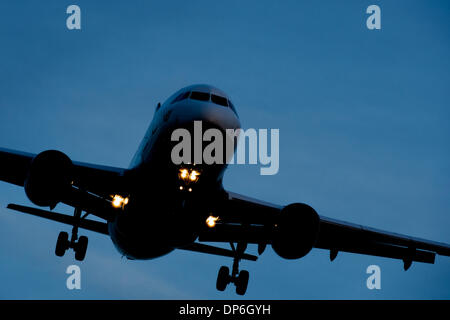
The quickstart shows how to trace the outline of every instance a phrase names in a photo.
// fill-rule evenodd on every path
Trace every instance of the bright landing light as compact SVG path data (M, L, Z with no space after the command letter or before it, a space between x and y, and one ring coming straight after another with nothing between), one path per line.
M129 202L129 198L128 197L124 198L119 195L115 195L113 196L112 205L113 207L118 208L125 206Z
M179 174L180 178L184 180L188 178L189 174L188 170L186 169L180 169L180 173Z
M209 216L206 220L206 224L211 228L215 227L216 223L216 222L219 218L220 217Z
M199 171L186 169L187 168L181 168L178 175L181 180L183 180L188 183L191 182L195 182L199 179L200 173Z
M192 170L190 174L189 179L194 182L195 181L199 178L197 177L201 174L198 171L194 170Z

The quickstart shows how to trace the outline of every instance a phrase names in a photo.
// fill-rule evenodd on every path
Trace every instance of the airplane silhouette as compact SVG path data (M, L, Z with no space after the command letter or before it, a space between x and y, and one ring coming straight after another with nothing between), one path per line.
M228 129L239 129L241 125L235 108L228 96L217 88L207 85L193 85L177 91L163 104L157 104L154 117L128 169L103 166L72 161L66 154L55 150L47 150L36 155L7 149L0 149L0 180L24 187L27 196L35 205L51 209L46 210L9 203L8 208L73 226L70 238L68 233L60 232L54 253L62 257L69 248L74 250L76 259L81 261L85 258L88 242L87 236L78 236L78 229L82 228L109 236L119 252L129 259L150 259L159 257L178 249L224 256L233 258L232 270L225 266L220 267L216 284L217 290L224 291L229 283L236 285L236 294L245 295L249 278L249 271L239 269L240 259L256 261L258 256L245 253L248 244L256 244L260 256L268 244L283 259L298 259L305 256L314 248L329 250L331 262L335 259L339 251L399 259L403 261L405 271L413 262L434 263L436 254L450 257L450 245L383 231L321 216L312 207L302 203L295 203L284 206L271 204L234 193L224 189L222 181L228 163L172 163L171 152L177 142L171 139L173 131L181 128L193 134L195 121L201 121L204 129L216 129L223 133ZM59 202L74 207L74 216L51 212ZM227 249L206 244L204 242L229 243L231 248ZM104 222L87 219L88 214L102 218Z

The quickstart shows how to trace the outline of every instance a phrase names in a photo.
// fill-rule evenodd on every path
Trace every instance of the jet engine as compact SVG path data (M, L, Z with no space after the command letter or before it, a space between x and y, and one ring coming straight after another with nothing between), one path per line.
M281 257L287 259L298 259L308 254L315 244L318 236L320 219L316 211L311 207L305 204L299 203L295 203L287 206L282 209L278 220L276 224L275 235L272 245L273 250Z
M73 166L72 162L68 156L60 151L52 150L48 150L40 153L36 156L32 160L24 186L27 197L36 205L41 206L48 206L51 208L55 207L57 203L61 201L66 193L70 190L71 186Z

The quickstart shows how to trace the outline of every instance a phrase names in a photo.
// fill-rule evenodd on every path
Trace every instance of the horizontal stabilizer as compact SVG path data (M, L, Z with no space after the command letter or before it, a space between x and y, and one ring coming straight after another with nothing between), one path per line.
M74 225L77 221L73 216L57 213L50 211L20 205L14 204L8 204L7 208L13 210L29 214L51 220L70 225ZM81 228L102 234L109 235L108 228L107 224L97 221L85 219L78 220L78 226Z

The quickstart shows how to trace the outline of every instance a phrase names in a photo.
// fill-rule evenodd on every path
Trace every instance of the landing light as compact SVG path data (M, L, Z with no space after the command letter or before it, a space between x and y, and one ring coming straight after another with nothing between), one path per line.
M179 169L179 173L178 175L180 179L188 183L192 183L198 181L200 174L200 172L196 170L192 170L184 168L180 168L182 169Z
M195 170L192 170L189 177L190 180L193 181L193 182L198 180L198 176L201 174L197 171Z
M179 174L180 178L184 180L188 178L189 174L188 170L186 169L180 169L180 173Z
M122 196L118 195L114 195L113 197L112 204L113 207L118 208L123 207L128 204L129 200L129 198L128 197L124 198Z
M216 223L216 222L219 218L220 217L209 216L206 220L206 224L211 228L215 227Z

